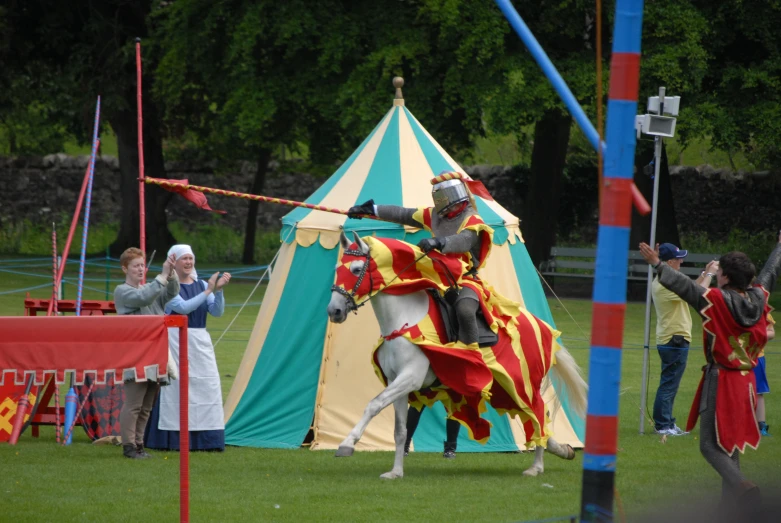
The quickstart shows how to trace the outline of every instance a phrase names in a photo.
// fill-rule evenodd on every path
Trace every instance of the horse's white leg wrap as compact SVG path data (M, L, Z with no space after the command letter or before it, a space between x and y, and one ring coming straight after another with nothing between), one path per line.
M362 435L371 419L386 407L400 398L405 401L410 392L420 389L428 369L424 367L420 373L416 371L422 369L414 369L406 370L394 379L385 390L369 402L360 421L340 444L335 456L340 457L352 455L355 445ZM402 440L402 453L404 442Z
M379 476L384 479L392 479L404 477L403 476L404 446L406 442L407 431L406 427L408 412L408 404L407 397L405 396L393 402L395 413L395 418L394 437L396 448L395 452L394 465L392 470Z
M540 445L535 446L535 456L533 464L529 468L523 472L523 475L528 476L536 476L544 472L544 448Z

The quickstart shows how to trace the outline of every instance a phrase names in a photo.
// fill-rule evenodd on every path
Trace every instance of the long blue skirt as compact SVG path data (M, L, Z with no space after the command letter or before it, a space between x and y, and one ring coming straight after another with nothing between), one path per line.
M161 450L172 450L176 451L180 450L179 440L180 436L179 431L172 431L160 430L158 427L160 412L160 395L158 394L152 411L145 430L144 441L144 446L147 448ZM206 430L204 431L189 431L190 451L224 451L225 447L225 430Z

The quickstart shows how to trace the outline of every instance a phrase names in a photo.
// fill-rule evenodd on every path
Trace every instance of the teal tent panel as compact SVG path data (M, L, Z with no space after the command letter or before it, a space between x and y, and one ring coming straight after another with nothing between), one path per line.
M380 143L355 204L360 204L372 199L379 205L403 205L399 129L399 111L395 109ZM401 229L401 225L368 219L347 219L344 228L349 230L358 228L374 230Z
M326 250L317 242L307 248L297 248L274 318L246 389L226 426L226 443L230 445L275 448L299 448L309 430L314 412L323 348L328 319L326 310L331 294L330 285L311 286L311 282L331 282L339 249ZM306 324L301 324L301 318L309 318Z
M524 243L519 240L509 246L515 271L521 290L524 302L525 308L533 314L547 323L555 327L555 323L551 313L547 299L544 293L536 270L526 248Z
M505 227L501 227L495 226L497 227L492 227L494 230L493 244L497 245L503 245L507 240L509 236L509 230Z
M510 249L516 274L518 278L526 308L534 315L555 327L555 323L536 271L524 243L517 241ZM579 419L571 408L567 397L556 390L558 396L562 404L562 408L571 424L576 435L581 441L585 441L585 420Z
M350 168L354 162L362 153L366 146L371 140L382 124L385 119L384 117L363 142L334 174L330 176L326 182L311 195L305 202L306 203L318 205L323 199L333 188ZM282 220L283 225L289 226L304 219L313 210L301 207L298 207L283 217Z
M404 107L406 115L423 154L433 173L436 175L444 171L452 171L453 168L444 156L440 152L423 130L419 123L415 119L413 115Z
M483 221L494 229L499 233L498 229L504 228L504 220L483 201L477 196L475 200L478 212ZM495 238L495 243L499 244L504 242L500 242L499 239ZM506 240L506 231L504 234Z
M519 450L509 424L513 422L508 416L500 416L489 404L487 410L482 417L492 423L491 435L487 443L483 445L469 438L467 431L463 426L459 432L458 443L458 452L507 452ZM415 450L423 452L443 452L443 442L446 438L446 411L441 403L437 403L431 408L426 408L422 413L419 425L414 435L413 440Z

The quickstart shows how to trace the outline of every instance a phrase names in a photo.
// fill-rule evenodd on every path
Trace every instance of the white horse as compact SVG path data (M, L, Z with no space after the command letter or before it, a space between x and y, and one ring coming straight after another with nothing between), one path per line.
M383 342L377 353L377 359L389 383L381 393L369 402L360 421L340 444L336 453L337 457L351 456L357 443L371 420L391 403L394 407L395 417L394 439L396 448L393 468L379 477L386 479L403 478L404 448L407 432L408 397L410 393L431 386L437 379L427 358L418 346L399 335ZM404 295L392 295L381 292L371 297L373 309L383 335L388 335L404 325L417 325L428 313L428 297L424 290ZM587 386L580 373L579 368L569 352L563 346L556 354L556 364L552 366L554 381L564 387L558 392L567 395L577 415L585 417ZM350 312L357 308L353 295L335 286L327 309L330 321L337 323L343 323ZM369 246L354 232L355 244L368 261L352 261L349 268L352 274L359 277L356 289L367 272L367 265L370 258ZM547 442L547 450L555 455L568 460L574 459L574 452L571 446L557 443L552 437ZM544 449L538 445L535 449L534 463L523 474L529 476L536 476L544 471L543 457ZM343 232L340 239L345 252L352 247Z

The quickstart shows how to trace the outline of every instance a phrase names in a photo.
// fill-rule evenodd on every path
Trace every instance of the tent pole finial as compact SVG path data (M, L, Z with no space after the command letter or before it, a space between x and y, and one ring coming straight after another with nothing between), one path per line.
M394 100L394 105L399 106L404 106L404 101L401 89L404 84L404 79L398 76L393 78L393 86L396 88Z

